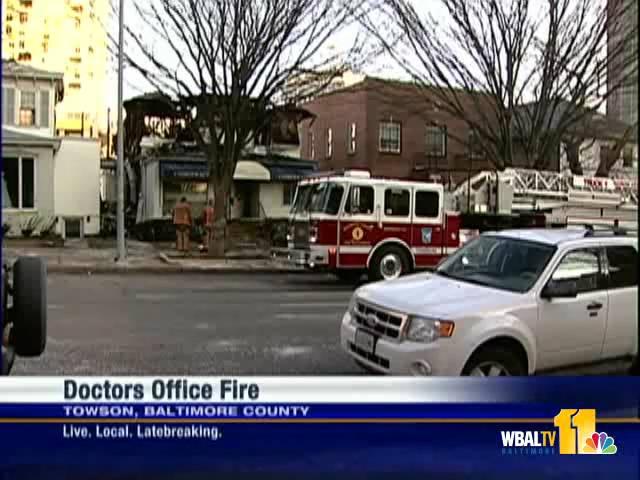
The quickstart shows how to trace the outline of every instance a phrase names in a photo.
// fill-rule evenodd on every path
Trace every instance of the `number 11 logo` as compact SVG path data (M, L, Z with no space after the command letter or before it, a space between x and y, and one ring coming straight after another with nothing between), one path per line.
M613 437L609 437L605 432L598 433L596 429L596 409L563 409L554 419L554 424L559 430L559 453L564 455L577 454L615 454L617 450Z

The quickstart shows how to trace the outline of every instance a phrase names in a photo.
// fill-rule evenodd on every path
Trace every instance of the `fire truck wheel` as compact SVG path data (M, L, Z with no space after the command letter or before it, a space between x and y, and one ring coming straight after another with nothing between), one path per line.
M410 261L405 251L400 246L390 245L381 248L374 254L369 267L369 276L371 281L390 280L398 278L410 271Z

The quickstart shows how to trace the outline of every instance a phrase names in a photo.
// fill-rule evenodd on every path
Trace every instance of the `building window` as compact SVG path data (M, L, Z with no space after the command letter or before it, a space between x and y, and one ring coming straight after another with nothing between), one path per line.
M425 140L426 144L426 155L433 157L442 157L446 156L447 142L447 134L446 127L434 126L426 126L426 136Z
M19 52L18 59L20 61L31 61L32 57L30 52L21 52L20 54Z
M7 26L5 31L7 35L11 35L12 33L12 28L11 26Z
M20 97L19 124L21 126L35 126L36 110L36 105L35 92L31 91L22 91Z
M379 132L379 151L385 153L401 153L401 124L397 122L381 122Z
M353 155L356 151L357 147L357 128L356 123L351 123L349 128L348 135L348 153Z
M20 23L23 24L28 22L28 14L24 12L21 12L19 17L20 19Z
M468 132L468 149L470 158L475 159L484 159L484 151L483 151L479 133L473 129Z
M20 49L24 49L25 47L25 43L22 39L19 43L19 47Z
M76 18L75 21L75 28L78 29L79 29L81 24L80 19Z
M326 148L326 156L327 158L331 158L333 154L333 142L332 129L328 127L326 134L326 139L327 143Z
M295 194L296 188L296 184L292 183L286 183L284 184L283 185L283 205L288 206L292 205Z
M6 16L6 20L7 22L11 22L13 19L13 15L9 13Z
M3 158L2 183L3 209L31 209L35 208L35 166L33 158L19 157Z

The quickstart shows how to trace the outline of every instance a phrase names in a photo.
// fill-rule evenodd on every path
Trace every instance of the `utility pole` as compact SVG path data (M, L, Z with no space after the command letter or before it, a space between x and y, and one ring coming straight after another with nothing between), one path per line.
M118 57L118 116L117 139L117 261L126 261L125 228L124 183L124 132L123 109L123 69L124 65L123 58L124 28L124 0L119 0L119 34Z

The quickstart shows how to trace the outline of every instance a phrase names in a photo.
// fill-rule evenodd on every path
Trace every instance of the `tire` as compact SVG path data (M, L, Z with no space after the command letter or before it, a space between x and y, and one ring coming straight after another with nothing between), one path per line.
M360 270L341 269L333 272L333 273L340 281L345 283L354 284L358 282L364 273Z
M410 264L410 260L403 248L393 245L388 245L390 246L381 247L374 255L371 260L369 268L369 280L373 281L388 280L400 277L409 273L411 269ZM384 265L382 265L388 261L394 261L399 263L400 271L397 276L390 277L384 273Z
M16 261L13 268L13 305L10 317L13 323L11 336L17 355L25 357L37 357L43 353L46 345L47 303L47 281L46 264L42 259L34 257L23 257Z
M462 376L527 376L526 367L517 353L510 349L502 346L497 345L481 349L472 355L462 372ZM492 371L491 365L502 367L506 373L495 375L495 370ZM486 375L476 375L477 369L484 371Z

